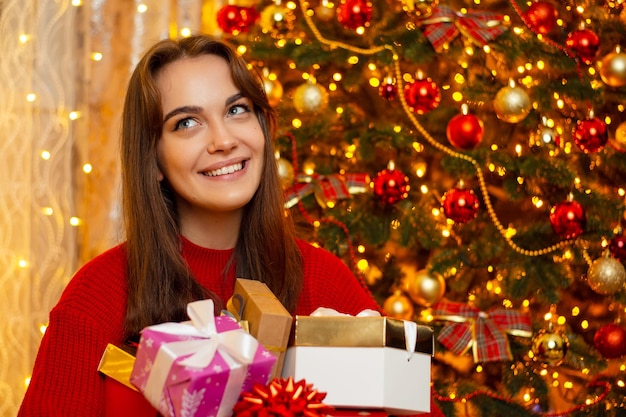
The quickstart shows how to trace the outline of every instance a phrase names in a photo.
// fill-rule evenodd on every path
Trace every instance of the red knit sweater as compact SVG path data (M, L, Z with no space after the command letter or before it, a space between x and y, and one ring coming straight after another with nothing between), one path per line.
M90 261L75 274L50 314L49 325L40 345L30 384L17 417L49 417L54 416L73 417L105 416L105 378L96 370L107 343L119 345L123 343L123 321L126 308L127 288L125 269L126 262L124 250L120 244ZM299 240L298 245L303 255L304 269L304 285L295 314L308 315L318 307L327 307L353 315L366 308L379 309L375 302L359 283L344 263L329 252ZM232 296L235 278L234 273L228 277L225 285L219 278L225 264L234 250L212 250L200 247L184 239L183 244L183 255L200 283L213 291L225 301ZM132 417L145 417L135 413ZM153 412L144 415L155 417ZM129 410L134 408L129 403Z

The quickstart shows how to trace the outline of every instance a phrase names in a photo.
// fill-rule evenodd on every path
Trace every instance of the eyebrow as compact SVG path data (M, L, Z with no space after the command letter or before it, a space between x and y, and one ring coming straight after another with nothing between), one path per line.
M163 122L165 123L170 119L178 114L185 113L198 113L202 111L202 107L198 106L181 106L171 111L165 115ZM225 105L227 106L245 96L240 92L227 98Z

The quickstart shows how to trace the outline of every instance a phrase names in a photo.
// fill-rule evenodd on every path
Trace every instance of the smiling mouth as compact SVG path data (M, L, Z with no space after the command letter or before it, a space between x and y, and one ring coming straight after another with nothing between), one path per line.
M238 171L242 170L244 166L244 162L240 162L229 166L224 167L214 170L205 172L201 172L202 175L210 177L215 177L228 174L231 174Z

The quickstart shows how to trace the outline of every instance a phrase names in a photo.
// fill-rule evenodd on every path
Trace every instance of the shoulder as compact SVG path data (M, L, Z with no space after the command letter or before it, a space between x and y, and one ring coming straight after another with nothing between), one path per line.
M326 249L316 246L315 246L308 242L297 238L297 244L301 253L305 267L307 263L316 262L328 262L334 265L340 264L345 265L342 260L337 257L337 256Z

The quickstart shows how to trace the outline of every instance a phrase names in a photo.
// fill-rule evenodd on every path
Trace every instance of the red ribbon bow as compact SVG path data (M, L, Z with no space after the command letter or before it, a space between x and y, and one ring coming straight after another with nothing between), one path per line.
M424 27L423 32L437 52L441 52L445 44L448 44L460 33L470 38L473 42L479 46L483 46L503 33L508 29L502 26L503 16L492 12L470 11L465 14L455 11L451 8L443 5L440 5L434 9L433 13L427 18L421 21Z
M458 355L463 354L472 348L475 363L513 360L507 338L506 333L523 337L532 337L532 331L531 322L529 317L517 311L509 309L494 309L487 313L465 304L446 301L440 301L431 308L434 319L452 321L444 326L437 338L442 345L452 352Z
M333 206L338 200L350 198L350 194L362 193L366 192L369 186L369 175L362 173L341 175L337 174L331 175L306 175L302 174L297 176L297 184L288 191L285 203L285 208L290 208L303 198L314 192L318 202L322 207Z

